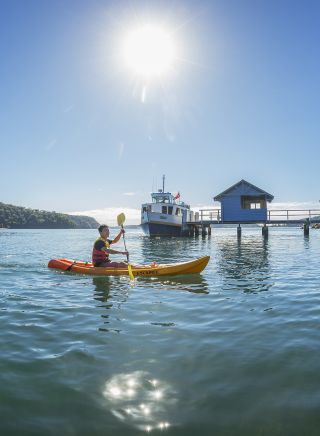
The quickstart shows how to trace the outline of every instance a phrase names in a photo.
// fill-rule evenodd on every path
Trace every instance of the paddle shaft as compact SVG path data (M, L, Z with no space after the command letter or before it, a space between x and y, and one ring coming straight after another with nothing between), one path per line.
M124 243L125 251L127 251L126 245L125 237L124 233L122 234ZM129 253L127 252L127 260L129 263ZM121 226L122 230L124 229L123 227L123 223Z
M127 255L128 270L128 274L130 278L130 280L134 281L134 276L132 270L132 268L129 262L129 254L127 250L126 245L124 233L123 223L125 222L125 217L124 213L122 213L117 216L117 222L123 231L122 236L123 234L124 245Z

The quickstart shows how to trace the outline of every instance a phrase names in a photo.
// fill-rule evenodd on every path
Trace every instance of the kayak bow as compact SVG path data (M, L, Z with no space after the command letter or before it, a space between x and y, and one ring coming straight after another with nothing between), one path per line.
M166 264L137 265L131 265L133 276L159 276L174 275L193 274L202 272L207 265L210 259L210 256L205 256L197 259L185 262ZM92 263L72 260L68 259L51 259L48 264L49 268L81 274L105 276L114 276L129 275L128 268L94 267Z

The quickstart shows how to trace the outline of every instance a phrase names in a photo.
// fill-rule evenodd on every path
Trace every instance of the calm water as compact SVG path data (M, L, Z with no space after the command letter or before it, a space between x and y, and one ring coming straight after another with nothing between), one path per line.
M87 260L96 234L94 230L0 230L0 435L139 435L143 434L244 436L297 435L318 436L320 432L320 281L319 274L320 230L311 230L309 239L304 238L301 229L271 228L268 242L263 242L260 229L244 229L241 242L237 242L236 229L214 229L211 238L149 240L137 230L127 230L127 244L133 262L170 261L185 260L207 254L211 255L211 261L202 275L163 279L140 278L132 285L127 278L92 278L47 270L47 260L53 257L67 257Z

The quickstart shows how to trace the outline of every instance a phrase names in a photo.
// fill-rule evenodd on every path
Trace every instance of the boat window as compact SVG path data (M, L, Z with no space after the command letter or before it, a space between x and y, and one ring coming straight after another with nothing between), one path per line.
M176 212L175 213L176 215L180 215L180 208L176 208Z
M171 215L172 215L173 210L173 206L168 206L168 214Z
M167 214L167 206L162 206L162 214Z

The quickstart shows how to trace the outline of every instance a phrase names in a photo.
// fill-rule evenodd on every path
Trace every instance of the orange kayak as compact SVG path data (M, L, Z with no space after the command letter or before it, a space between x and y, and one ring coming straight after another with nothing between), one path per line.
M183 262L167 264L136 265L132 265L132 272L134 276L166 276L201 273L207 265L210 259L210 256L205 256L194 260ZM49 268L81 274L105 276L114 276L129 275L127 268L94 267L92 263L72 260L68 259L51 259L48 264Z

